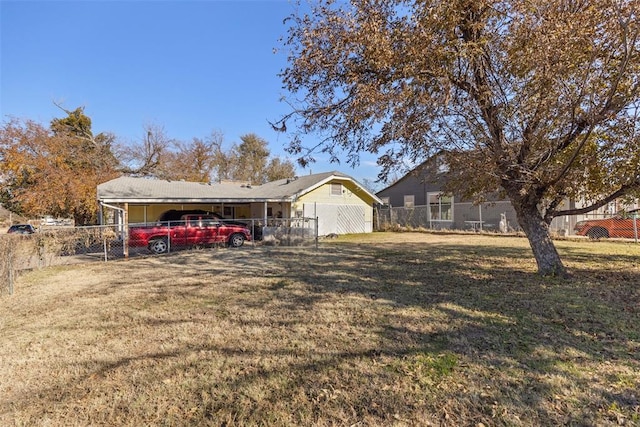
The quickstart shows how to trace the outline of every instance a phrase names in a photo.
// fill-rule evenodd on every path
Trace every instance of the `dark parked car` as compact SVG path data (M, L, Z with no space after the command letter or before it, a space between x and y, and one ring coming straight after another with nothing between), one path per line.
M213 212L202 210L169 210L162 213L157 222L163 223L180 221L183 215L210 215L216 218L226 225L253 228L252 233L253 240L262 240L262 226L254 223L252 227L252 221L238 221L225 218L217 212Z
M7 232L7 233L14 234L32 234L36 231L32 225L28 224L14 224L16 225L11 225Z
M202 210L169 210L162 213L157 221L161 223L170 222L177 222L182 220L182 215L210 215L213 213L208 211Z
M168 210L161 214L158 221L162 223L169 222L174 222L182 220L183 215L210 215L229 225L245 226L249 225L245 222L230 220L225 218L216 212L211 212L203 210Z

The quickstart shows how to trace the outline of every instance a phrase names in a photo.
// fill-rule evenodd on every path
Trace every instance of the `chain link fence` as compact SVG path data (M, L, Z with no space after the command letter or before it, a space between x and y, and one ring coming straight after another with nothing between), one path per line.
M573 230L576 236L585 236L592 239L602 239L606 238L619 239L633 239L637 244L640 231L640 210L634 210L629 212L622 212L614 215L596 214L583 215L576 221Z
M267 246L309 246L318 244L318 230L316 218L292 218L288 219L270 219L264 227L259 220L260 226L254 227L262 231L256 240L260 244Z
M386 206L375 208L375 222L377 230L414 229L490 232L499 232L504 233L521 231L516 219L509 216L510 205L500 202L491 205L477 206L470 203L457 203L454 207L450 207L444 212L441 206L390 207Z
M522 231L508 202L498 202L493 204L477 205L461 203L455 205L454 212L444 217L431 206L399 207L380 207L376 209L376 228L381 231L388 230L415 229L505 233L518 233ZM582 236L594 239L610 238L615 239L632 239L637 243L640 231L640 210L633 210L626 213L610 214L591 214L571 216L562 216L554 218L550 225L550 232L554 237Z
M15 264L17 256L17 243L21 236L11 236L7 235L0 238L0 283L2 283L2 288L0 288L0 293L5 293L13 294L15 271Z
M20 271L56 265L93 261L108 261L127 257L146 256L155 254L150 245L139 246L124 246L130 231L120 224L88 227L41 227L38 232L28 235L0 234L0 293L13 293L16 274ZM375 210L376 229L381 231L392 230L419 229L501 233L517 233L521 231L514 216L507 207L497 203L483 206L456 204L455 211L443 217L430 206L400 207L380 207ZM590 214L555 218L549 227L554 236L573 236L594 239L626 239L638 242L640 231L640 209L626 213L612 214ZM244 219L230 222L247 226L251 236L242 246L251 248L258 246L318 246L318 224L316 218L277 218L266 221L259 219ZM166 253L198 247L212 246L197 243L187 244L172 244L171 229L182 224L174 222L166 225ZM135 224L130 227L153 227L159 224ZM216 246L228 246L228 240L216 243Z
M203 244L198 238L208 226L194 227L190 230L196 238L194 240L177 243L176 234L179 227L185 228L185 222L172 222L161 224L132 224L128 229L122 225L113 225L82 227L41 227L35 234L8 234L0 235L0 294L13 294L15 277L20 271L37 269L53 265L71 264L92 261L109 261L123 258L155 255L154 249L149 243L142 246L124 245L132 231L135 227L161 227L166 234L166 249L162 253L214 246L230 246L230 236L225 236L222 241L210 244ZM317 246L317 219L313 218L284 219L254 220L229 221L246 226L249 230L250 238L237 245L248 248L260 246Z

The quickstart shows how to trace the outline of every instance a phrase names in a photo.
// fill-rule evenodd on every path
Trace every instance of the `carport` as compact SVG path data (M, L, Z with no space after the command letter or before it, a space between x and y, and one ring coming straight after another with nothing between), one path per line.
M258 221L264 226L281 220L311 218L315 220L318 235L371 232L373 228L373 205L382 201L348 175L336 171L279 180L256 186L237 182L205 183L161 180L136 177L122 177L100 184L97 188L100 224L119 224L126 230L129 224L151 223L156 222L162 213L169 210L201 210L217 213L226 218Z

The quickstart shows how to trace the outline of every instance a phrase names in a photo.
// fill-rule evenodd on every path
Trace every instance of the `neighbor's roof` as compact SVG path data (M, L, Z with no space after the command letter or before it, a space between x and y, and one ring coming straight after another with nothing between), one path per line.
M170 181L145 178L125 177L120 177L97 186L98 199L105 203L127 202L132 203L213 203L283 201L293 201L299 197L333 180L350 181L362 189L362 191L375 201L379 202L378 198L349 176L335 171L279 180L256 186L243 185L232 183L202 183L179 181Z

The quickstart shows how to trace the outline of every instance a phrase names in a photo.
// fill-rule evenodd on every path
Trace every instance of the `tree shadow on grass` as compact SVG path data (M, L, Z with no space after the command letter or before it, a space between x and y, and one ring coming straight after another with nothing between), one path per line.
M624 376L624 366L638 370L640 357L639 316L640 299L637 286L640 281L640 272L619 268L637 262L633 255L602 255L596 274L592 268L572 268L573 278L568 280L538 277L529 247L483 247L438 243L427 246L419 244L387 245L376 248L360 245L345 245L337 248L295 256L286 250L271 254L268 263L282 265L285 269L279 271L283 280L302 282L310 292L304 296L287 294L285 285L273 287L274 296L286 299L285 309L305 308L311 311L329 295L364 298L372 305L386 305L376 324L362 324L363 329L371 326L382 339L379 351L400 355L434 351L433 340L438 339L438 352L451 352L470 361L486 372L497 370L507 376L498 381L491 395L506 407L528 415L533 408L539 420L550 419L550 423L593 422L611 407L616 417L638 415L638 402L634 385L612 384L606 377L607 364L614 362L613 370ZM420 331L419 319L401 313L411 309L421 309L435 318L433 322L451 326L436 333ZM580 250L564 248L566 260L578 266L591 257ZM255 258L252 266L258 271L264 268ZM637 385L638 376L630 376L629 383ZM418 327L406 327L403 322L418 323ZM580 391L574 395L567 391L572 386ZM580 403L566 406L563 399ZM577 373L580 369L592 370L587 374Z
M415 307L437 315L441 322L454 326L438 336L446 336L448 343L443 349L464 357L488 371L511 372L514 383L499 382L504 389L493 393L496 400L526 413L534 407L540 420L548 419L550 423L593 422L610 408L615 408L618 416L638 416L639 408L636 387L609 383L604 373L612 361L624 376L624 367L640 368L639 308L640 300L637 285L640 281L639 271L620 271L619 266L636 261L633 256L604 256L598 276L590 269L573 268L573 279L544 278L537 275L528 249L500 247L474 249L450 244L434 244L426 248L422 245L385 246L377 249L345 246L334 253L322 253L308 259L305 269L292 270L292 276L304 281L314 293L358 294L375 301L392 301L399 307ZM425 344L421 337L399 332L397 327L390 327L382 333L392 342L402 342L409 348ZM582 402L563 411L554 400L573 386L581 391L578 395L565 397ZM402 319L392 311L382 320L389 324ZM587 374L574 373L573 368L595 370ZM582 254L568 256L578 263ZM629 381L637 385L638 376ZM558 384L550 380L557 376Z
M527 248L472 248L462 245L436 244L426 245L340 246L321 251L275 251L246 254L226 252L193 256L167 257L161 275L170 276L175 272L193 280L181 284L169 279L158 286L168 299L199 298L210 284L202 276L247 277L255 274L265 280L258 284L240 283L224 297L235 297L223 311L207 292L196 310L168 312L160 321L151 315L137 318L139 325L162 329L223 323L225 327L212 330L212 334L232 334L224 340L204 336L176 335L164 351L145 349L138 354L91 360L76 380L38 391L47 404L77 406L97 383L111 391L109 378L128 378L126 386L142 395L152 393L151 409L127 407L141 421L160 415L168 424L193 424L184 411L173 412L160 401L163 381L180 388L174 396L168 386L169 399L186 399L185 405L197 404L199 420L213 425L229 419L237 424L409 424L474 425L478 423L511 425L614 424L638 413L637 385L638 355L638 273L615 269L628 258L612 257L602 266L603 278L594 277L592 269L575 269L571 280L538 277ZM114 335L128 330L130 318L113 318Z

